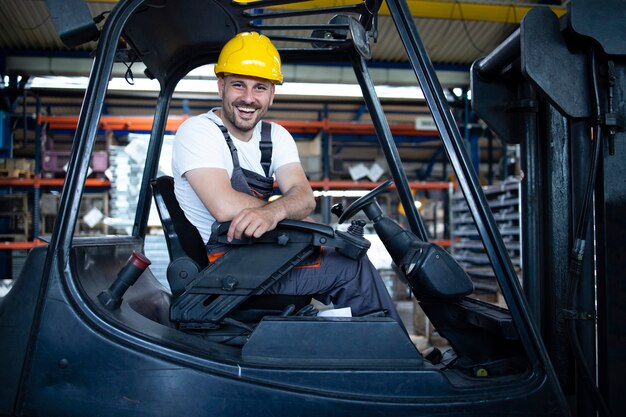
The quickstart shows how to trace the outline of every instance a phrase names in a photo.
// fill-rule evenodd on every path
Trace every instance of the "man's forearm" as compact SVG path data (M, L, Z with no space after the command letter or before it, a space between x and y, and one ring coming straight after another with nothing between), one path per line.
M215 209L215 213L212 212L213 216L219 221L227 221L231 220L242 211L246 209L253 209L260 208L269 204L264 200L260 199L251 195L234 190L225 193L225 194Z
M234 217L228 232L228 239L239 238L244 235L258 238L266 232L275 228L277 223L285 219L295 219L300 220L308 216L315 207L315 202L311 188L300 165L295 163L283 166L276 171L276 179L283 193L282 197L264 206L247 208Z
M294 186L280 198L271 202L267 208L270 209L275 210L280 220L289 219L300 220L310 215L315 207L315 201L309 186Z
M200 168L188 171L185 175L193 190L213 217L218 221L223 222L231 220L241 212L246 209L253 209L260 208L268 203L246 193L242 193L233 189L228 176L226 170L214 168Z

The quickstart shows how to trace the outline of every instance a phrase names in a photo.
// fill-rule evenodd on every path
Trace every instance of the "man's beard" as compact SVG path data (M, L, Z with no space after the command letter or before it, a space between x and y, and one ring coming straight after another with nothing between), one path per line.
M261 112L259 108L255 106L247 105L238 103L231 106L223 106L223 113L227 120L234 126L239 130L243 132L248 132L254 129L254 128L263 116L264 112ZM237 107L246 107L253 108L256 110L254 118L249 120L243 120L237 117Z

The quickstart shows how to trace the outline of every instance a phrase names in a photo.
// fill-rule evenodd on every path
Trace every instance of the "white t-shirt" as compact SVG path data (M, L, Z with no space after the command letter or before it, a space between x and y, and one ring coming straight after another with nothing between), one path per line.
M211 233L211 227L215 219L194 192L184 175L187 171L198 168L224 168L227 172L230 179L232 175L233 165L231 154L222 132L212 120L216 121L220 125L224 124L214 112L216 108L204 114L189 118L179 127L174 140L172 155L172 169L175 186L175 195L183 211L192 224L196 226L206 243ZM271 136L273 147L270 173L272 177L277 169L289 163L300 162L296 145L294 139L288 131L280 125L272 123ZM233 142L238 151L239 162L242 168L265 175L261 163L261 152L259 146L261 138L261 123L258 123L253 132L252 138L247 142L237 139L234 135L230 135Z

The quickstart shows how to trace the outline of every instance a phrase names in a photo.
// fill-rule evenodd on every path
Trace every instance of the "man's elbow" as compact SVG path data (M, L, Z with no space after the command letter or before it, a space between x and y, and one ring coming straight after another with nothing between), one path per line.
M314 197L312 193L308 196L307 195L306 203L307 203L306 207L306 211L310 214L311 213L315 210L316 206L316 202Z
M226 222L232 220L232 214L227 210L226 209L214 208L211 212L211 214L215 219L218 222L223 223L221 222Z

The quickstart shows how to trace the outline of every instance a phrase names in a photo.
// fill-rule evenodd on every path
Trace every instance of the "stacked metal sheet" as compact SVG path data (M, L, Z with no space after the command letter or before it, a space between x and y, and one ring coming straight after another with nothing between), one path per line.
M140 165L126 150L127 146L110 146L109 151L110 157L109 176L112 185L110 191L110 217L106 222L118 233L123 233L130 234L137 206L138 194L139 189L143 172L143 164Z
M118 233L130 234L134 220L141 183L149 139L149 135L129 134L127 146L109 146L109 158L110 164L107 174L111 181L110 198L110 217L105 221ZM173 140L173 136L166 136L164 142L161 153L158 175L171 175L171 148ZM150 216L149 227L161 227L154 206Z
M167 267L170 260L164 235L162 233L158 234L154 234L146 235L145 239L144 252L145 256L152 262L149 268L152 273L162 285L169 289L169 286L166 276Z

